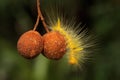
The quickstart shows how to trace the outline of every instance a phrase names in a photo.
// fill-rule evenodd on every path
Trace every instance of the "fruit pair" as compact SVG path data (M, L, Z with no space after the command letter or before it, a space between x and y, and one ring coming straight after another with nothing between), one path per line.
M37 4L38 16L36 22L35 26L34 24L34 29L26 32L22 35L18 41L17 46L18 51L23 57L28 58L33 58L40 54L42 52L44 56L50 59L58 59L63 58L61 57L65 54L66 50L66 42L64 36L62 35L58 32L57 31L53 31L49 32L49 30L46 23L45 24L44 17L42 15L40 8L40 1L38 0L36 0ZM39 32L35 31L39 23L39 21L40 19L47 33L45 35L41 36Z
M41 53L42 51L42 54L46 57L50 59L58 59L63 58L61 57L65 54L66 50L66 45L65 41L66 43L64 36L60 34L60 33L56 31L52 31L45 34L46 35L41 36L40 33L34 30L32 30L25 32L19 39L17 45L18 52L24 57L30 59L35 57Z

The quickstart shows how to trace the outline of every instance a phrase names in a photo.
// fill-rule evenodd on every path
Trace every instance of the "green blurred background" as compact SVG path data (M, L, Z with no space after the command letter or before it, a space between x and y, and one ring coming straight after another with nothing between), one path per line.
M100 46L95 46L100 50L92 52L92 58L85 63L83 68L80 70L76 68L71 67L65 64L65 60L56 61L52 61L45 58L41 55L34 59L30 60L25 59L19 55L16 48L16 44L18 39L21 34L28 30L33 29L34 24L36 20L37 13L36 8L36 0L0 0L0 80L120 80L120 0L59 0L41 0L41 7L44 11L44 7L50 4L55 5L53 4L59 3L59 1L63 4L62 8L65 8L68 13L71 13L78 17L78 22L82 22L83 25L86 24L85 28L86 27L96 36L98 45ZM41 31L43 34L44 33L43 29L39 29L37 30ZM41 22L39 26L43 26L41 24ZM71 17L73 16L68 16Z

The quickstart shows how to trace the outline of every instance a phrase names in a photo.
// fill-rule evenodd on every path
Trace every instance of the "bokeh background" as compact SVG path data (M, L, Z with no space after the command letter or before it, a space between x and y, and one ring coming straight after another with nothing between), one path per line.
M82 22L82 25L86 24L85 25L88 29L90 31L96 36L98 45L98 46L95 47L99 50L93 52L92 54L92 58L85 63L83 68L81 69L74 68L67 65L66 65L64 60L56 61L49 60L44 57L41 55L34 59L30 60L25 59L18 54L16 46L18 38L19 38L21 34L28 30L33 29L33 27L35 23L37 14L36 7L36 0L0 0L0 80L120 80L120 0L58 0L41 0L41 4L42 12L46 6L50 4L54 5L60 3L58 2L62 2L63 6L61 8L65 10L70 16L68 17L72 17L72 15L77 16L77 22ZM38 29L43 35L44 31L41 27L42 26L41 21Z

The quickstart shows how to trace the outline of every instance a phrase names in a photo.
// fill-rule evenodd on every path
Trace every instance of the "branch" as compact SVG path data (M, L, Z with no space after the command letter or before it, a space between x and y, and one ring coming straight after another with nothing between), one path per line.
M33 30L37 30L36 29L39 23L39 18L40 18L44 27L47 33L48 31L49 33L49 29L47 28L47 24L46 24L43 16L42 15L40 8L40 2L41 1L37 0L37 7L38 15L36 23Z

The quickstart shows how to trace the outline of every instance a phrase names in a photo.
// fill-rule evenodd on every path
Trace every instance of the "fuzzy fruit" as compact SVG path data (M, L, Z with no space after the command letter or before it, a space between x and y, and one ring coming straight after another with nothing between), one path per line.
M52 32L47 33L43 36L44 46L44 48L43 55L50 59L57 59L55 60L60 59L61 59L65 53L66 51L66 42L64 36L59 33L60 32L54 31L50 31Z
M19 38L17 45L18 52L24 57L27 58L33 58L39 54L40 54L43 49L43 41L42 37L37 31L31 30L26 32Z

